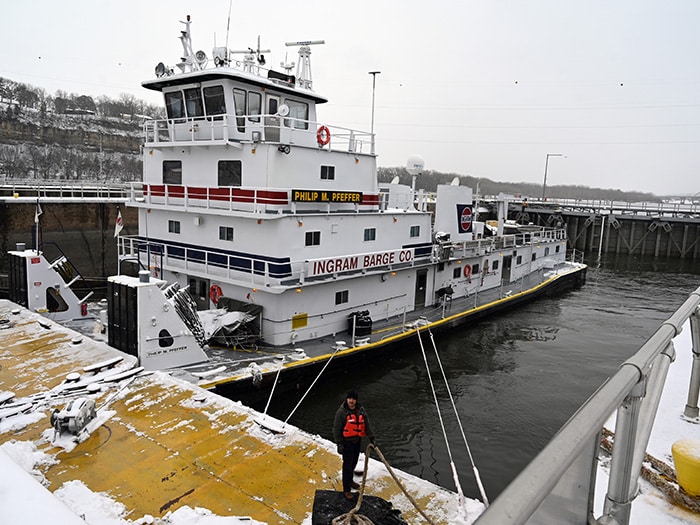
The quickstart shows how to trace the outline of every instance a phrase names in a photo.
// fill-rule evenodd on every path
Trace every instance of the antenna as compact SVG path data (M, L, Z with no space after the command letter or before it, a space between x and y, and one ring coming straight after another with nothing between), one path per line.
M306 40L308 41L287 42L285 46L299 46L299 62L297 66L297 72L296 77L298 86L312 91L312 83L310 59L311 52L309 46L314 45L325 44L325 40Z
M271 53L269 49L264 50L260 49L260 36L258 36L257 49L249 48L245 50L230 51L231 54L244 54L244 60L243 69L244 71L257 74L258 72L257 68L255 65L256 59L259 66L264 66L266 62L263 53Z

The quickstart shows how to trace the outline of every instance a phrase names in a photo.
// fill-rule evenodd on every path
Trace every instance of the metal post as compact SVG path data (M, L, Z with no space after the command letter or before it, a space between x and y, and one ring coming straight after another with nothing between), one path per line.
M553 154L549 153L547 154L546 155L546 160L544 173L544 177L542 193L542 201L546 201L546 187L547 179L548 163L549 157L558 156L565 157L565 155L561 154Z
M372 85L372 96L371 119L371 153L374 154L375 152L374 123L375 105L375 93L376 79L376 75L382 73L379 71L372 71L368 73L373 76Z
M698 404L698 400L700 392L700 310L696 307L695 311L689 317L691 332L693 359L692 369L688 395L687 402L684 412L685 416L691 418L697 418L699 414Z
M604 504L604 511L599 523L605 524L628 525L629 521L632 500L637 488L637 474L633 473L635 441L638 429L641 402L646 390L646 378L642 377L618 409L616 418L615 435L608 488Z

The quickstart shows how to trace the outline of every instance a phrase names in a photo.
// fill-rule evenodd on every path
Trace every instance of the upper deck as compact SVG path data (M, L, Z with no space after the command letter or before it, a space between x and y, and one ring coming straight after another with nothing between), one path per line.
M290 146L302 146L360 154L374 154L373 134L325 124L317 120L316 105L327 102L326 98L315 93L311 76L310 46L324 41L287 42L287 46L297 46L299 53L296 75L291 74L295 64L283 64L284 73L265 68L265 58L259 44L256 50L234 51L224 47L213 48L211 60L204 51L192 51L189 16L180 37L183 47L182 60L173 68L161 62L156 66L156 78L142 83L145 88L162 92L164 96L167 119L146 122L144 128L146 147L154 148L180 147L184 145L225 145L269 143L279 145L282 153L289 154ZM244 58L240 61L234 57L241 54Z

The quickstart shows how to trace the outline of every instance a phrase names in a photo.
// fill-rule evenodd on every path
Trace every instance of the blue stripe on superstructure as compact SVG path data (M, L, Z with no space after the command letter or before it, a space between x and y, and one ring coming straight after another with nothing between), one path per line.
M270 277L279 278L291 277L291 263L289 257L280 258L227 250L214 249L175 241L166 241L150 239L139 236L134 237L141 243L138 248L139 252L149 252L156 255L165 254L165 246L169 256L177 259L193 261L199 263L246 272L251 272L251 265L253 273L260 274L265 274L266 262Z

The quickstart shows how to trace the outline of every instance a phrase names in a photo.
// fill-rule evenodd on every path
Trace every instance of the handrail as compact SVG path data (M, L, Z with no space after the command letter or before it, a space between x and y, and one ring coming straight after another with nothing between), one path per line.
M691 381L688 405L697 410L697 386L700 381L700 288L697 288L688 298L630 359L623 363L617 373L603 384L578 410L544 448L474 523L481 525L514 525L543 522L543 515L547 515L552 523L628 524L643 454L647 447L649 435L668 366L673 358L673 338L680 333L685 322L690 319L694 359L694 369ZM613 449L611 470L603 516L596 519L592 518L595 492L589 484L594 483L597 466L596 453L604 423L616 409L618 413L616 431L618 438ZM562 493L572 499L577 496L588 500L578 505L572 501L562 500Z

